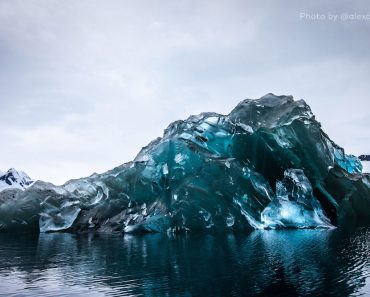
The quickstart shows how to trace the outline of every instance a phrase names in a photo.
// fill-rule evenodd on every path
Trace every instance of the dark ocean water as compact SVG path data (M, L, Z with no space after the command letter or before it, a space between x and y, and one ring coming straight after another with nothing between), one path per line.
M0 234L0 296L180 296L338 296L370 296L370 228L354 228L356 229L265 231L255 231L249 234L234 235L230 234L212 235L206 234L174 235L152 234L140 236L117 236L58 234L43 234L39 236L31 236L23 234Z

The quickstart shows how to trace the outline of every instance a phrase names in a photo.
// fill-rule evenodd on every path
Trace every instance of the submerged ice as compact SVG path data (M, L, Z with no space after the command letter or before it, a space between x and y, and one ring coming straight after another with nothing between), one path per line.
M290 96L277 96L269 94L257 100L248 99L241 102L227 115L205 113L172 123L165 131L162 138L158 138L142 149L135 159L105 173L70 181L60 187L39 181L25 190L10 189L0 192L0 228L5 231L29 230L44 232L60 231L81 232L91 231L102 232L174 232L202 230L235 230L289 228L329 228L351 220L363 224L369 224L370 196L370 175L361 173L362 165L356 157L348 155L325 134L306 103L302 100L296 101Z

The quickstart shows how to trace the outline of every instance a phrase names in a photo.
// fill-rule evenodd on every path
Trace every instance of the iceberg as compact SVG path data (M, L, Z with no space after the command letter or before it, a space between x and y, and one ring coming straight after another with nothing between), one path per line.
M363 224L370 224L370 175L362 173L362 163L354 156L348 155L323 132L319 123L304 100L294 100L292 96L279 96L268 94L259 99L247 99L242 101L227 115L207 112L171 123L164 132L163 137L155 139L140 151L134 160L119 166L107 172L67 182L60 187L38 180L25 190L7 189L0 192L0 231L52 232L61 231L76 232L121 232L125 233L142 232L237 231L260 229L295 228L330 228L352 222Z

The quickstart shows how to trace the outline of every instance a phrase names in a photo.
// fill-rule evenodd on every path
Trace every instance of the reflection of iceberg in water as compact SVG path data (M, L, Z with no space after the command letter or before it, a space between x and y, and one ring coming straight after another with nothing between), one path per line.
M318 230L291 230L289 231L277 231L265 232L255 231L251 236L251 240L255 245L258 241L260 244L258 249L265 259L262 269L269 269L271 273L267 274L270 278L267 285L264 290L268 292L270 287L287 286L294 289L297 295L321 295L324 291L326 296L335 295L347 296L359 290L370 277L370 272L367 268L370 264L368 256L370 251L368 244L369 232L364 232L359 236L351 236L343 230L339 231L335 230L322 231ZM334 286L329 291L328 282L333 282L329 286ZM258 266L258 260L254 263ZM341 232L346 233L345 237ZM256 282L260 281L256 278Z
M269 259L271 274L271 284L284 282L287 285L296 289L297 295L309 295L314 293L318 290L323 287L326 277L326 271L332 264L332 259L327 255L328 249L328 242L332 233L329 231L323 232L315 230L295 232L295 231L278 232L274 231L270 232L255 232L253 240L261 242L262 253L266 255Z
M365 285L370 276L368 268L370 264L368 239L370 234L368 229L356 229L349 232L339 229L321 230L256 231L248 235L223 234L219 235L177 235L154 234L142 236L78 235L60 233L42 234L38 239L14 238L10 242L8 237L0 236L0 293L10 283L17 283L19 288L10 286L11 293L33 292L41 294L45 288L56 294L60 291L79 292L81 296L88 296L87 288L97 296L104 295L132 296L143 295L205 295L209 296L240 295L244 292L249 292L253 296L268 296L272 291L276 297L281 292L282 296L312 295L347 296L366 289Z

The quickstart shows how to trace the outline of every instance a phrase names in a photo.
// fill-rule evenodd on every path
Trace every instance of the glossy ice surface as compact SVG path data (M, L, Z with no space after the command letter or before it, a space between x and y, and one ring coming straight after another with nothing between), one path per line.
M205 231L242 231L256 229L295 228L331 228L352 221L365 225L369 224L370 198L370 175L361 173L362 163L354 156L345 154L343 149L332 142L322 130L307 104L302 100L294 101L291 96L277 96L269 94L257 100L248 99L241 102L227 115L204 113L169 125L162 138L158 138L142 149L134 160L105 173L70 181L60 187L39 181L25 190L14 189L0 192L0 228L5 231L32 231L36 232L63 231L79 232L92 231L104 233L119 232L179 232L200 230Z

